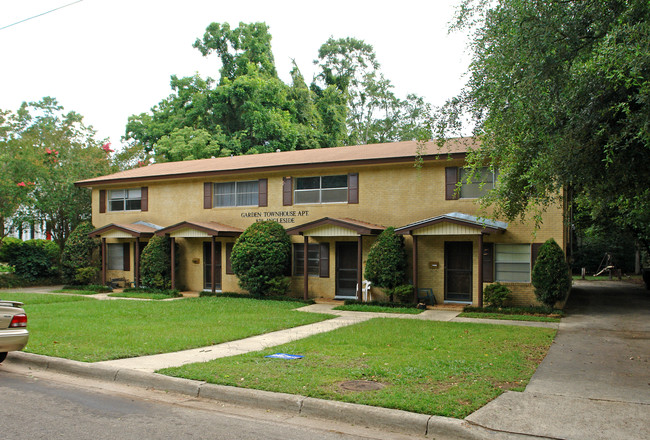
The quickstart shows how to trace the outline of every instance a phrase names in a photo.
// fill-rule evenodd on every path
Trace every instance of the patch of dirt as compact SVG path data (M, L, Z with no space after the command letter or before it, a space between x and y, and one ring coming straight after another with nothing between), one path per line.
M344 390L349 391L372 391L384 389L386 385L382 383L373 381L363 380L352 380L339 383L339 387Z
M510 390L521 387L523 383L519 381L503 381L499 382L492 382L492 385L496 388L498 388L504 390Z

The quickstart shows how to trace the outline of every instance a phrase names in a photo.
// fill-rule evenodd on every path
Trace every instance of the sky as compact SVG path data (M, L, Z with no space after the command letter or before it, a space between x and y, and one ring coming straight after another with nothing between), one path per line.
M205 57L191 46L211 22L230 23L233 28L240 22L266 22L272 37L272 47L279 77L289 84L292 59L296 61L308 84L314 75L318 48L330 37L339 38L352 37L363 40L374 47L382 72L393 83L397 97L405 98L407 93L419 94L436 107L458 93L464 84L469 58L466 48L467 36L458 33L448 34L448 25L460 0L349 0L345 1L241 0L231 1L209 0L82 0L67 6L77 0L0 0L0 29L0 45L0 109L16 111L23 101L37 101L46 96L55 97L67 112L73 110L84 116L84 122L97 130L98 139L108 138L118 149L129 116L146 112L172 92L169 84L171 75L182 77L198 73L203 77L219 78L220 61L216 55ZM14 23L62 6L56 11L10 26Z

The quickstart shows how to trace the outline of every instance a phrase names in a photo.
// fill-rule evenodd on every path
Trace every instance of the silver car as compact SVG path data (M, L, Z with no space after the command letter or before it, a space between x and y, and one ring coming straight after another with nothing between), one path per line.
M29 334L27 328L27 317L23 307L23 303L14 301L0 300L0 362L4 361L9 351L17 351L21 350L27 345Z

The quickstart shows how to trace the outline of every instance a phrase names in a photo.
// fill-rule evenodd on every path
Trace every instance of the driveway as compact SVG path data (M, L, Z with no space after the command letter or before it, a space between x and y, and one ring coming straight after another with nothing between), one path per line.
M472 423L502 431L563 439L650 439L650 293L641 286L618 282L579 282L574 285L566 310L568 316L562 320L557 336L547 355L523 393L507 392L467 418Z

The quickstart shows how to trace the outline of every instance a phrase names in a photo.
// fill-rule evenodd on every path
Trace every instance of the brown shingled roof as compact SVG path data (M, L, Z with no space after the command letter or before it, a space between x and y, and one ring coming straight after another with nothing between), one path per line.
M418 142L414 141L399 142L319 149L291 151L184 161L160 163L76 182L77 186L88 187L98 184L122 183L175 178L189 178L209 175L230 174L245 172L260 172L296 168L308 168L330 166L343 166L355 163L381 163L402 162L414 160L418 151ZM478 147L478 140L474 138L458 138L449 140L440 148L436 142L426 142L421 153L423 160L432 159L442 154L463 154Z

